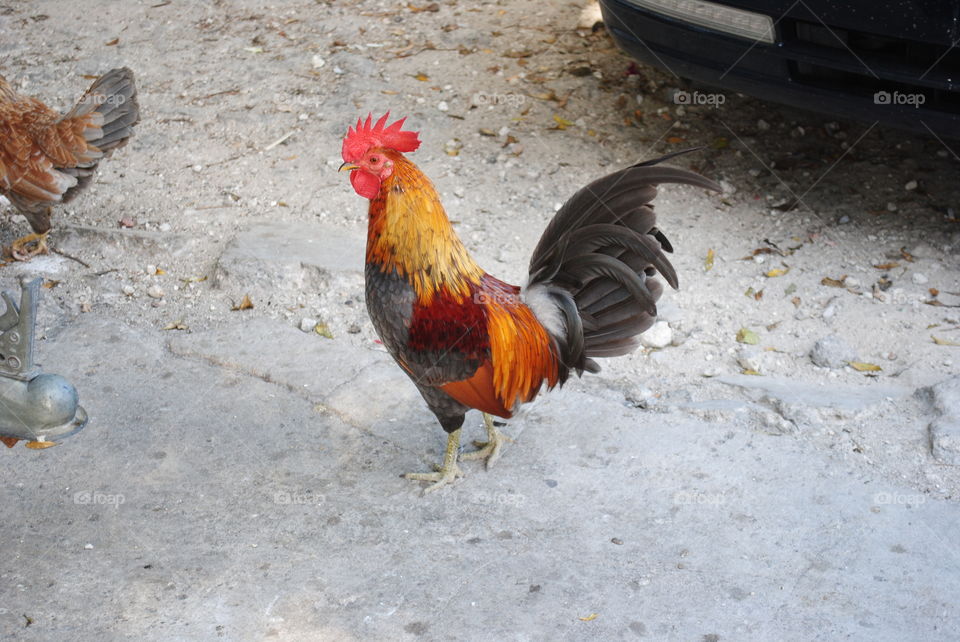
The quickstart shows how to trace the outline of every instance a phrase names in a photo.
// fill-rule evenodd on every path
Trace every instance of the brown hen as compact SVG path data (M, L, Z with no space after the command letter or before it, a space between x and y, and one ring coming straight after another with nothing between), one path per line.
M123 146L133 134L133 126L140 120L133 72L126 68L110 70L95 82L70 112L62 116L37 99L19 94L0 75L0 191L29 222L34 233L14 242L10 251L14 258L25 260L37 254L46 252L46 237L51 228L50 219L53 204L68 202L90 182L100 160L109 155L113 149ZM30 243L37 243L33 249L27 249Z

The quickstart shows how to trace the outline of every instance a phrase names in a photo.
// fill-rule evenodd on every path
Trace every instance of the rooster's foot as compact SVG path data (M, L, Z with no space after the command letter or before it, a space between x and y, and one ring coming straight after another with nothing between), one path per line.
M513 439L505 435L498 430L494 424L492 416L484 412L483 414L488 437L488 441L484 442L474 441L473 445L480 449L461 455L461 460L471 460L484 459L486 463L487 470L492 467L500 457L502 447L505 442L514 443Z
M459 448L460 429L449 434L448 441L443 464L435 467L438 472L432 473L409 473L402 476L409 480L434 482L424 490L428 493L435 491L454 482L458 478L463 477L463 473L457 464L457 459Z
M48 231L41 234L30 234L14 241L11 245L11 256L18 261L27 261L37 255L48 253L47 241ZM37 245L31 249L27 247L34 242Z

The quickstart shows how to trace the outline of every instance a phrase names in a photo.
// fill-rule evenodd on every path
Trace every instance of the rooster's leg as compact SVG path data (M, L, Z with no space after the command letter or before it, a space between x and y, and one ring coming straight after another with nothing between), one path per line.
M492 416L484 412L483 415L488 437L488 442L473 442L474 446L478 447L479 450L463 454L460 459L465 460L486 459L486 469L491 468L496 462L500 456L502 447L504 442L513 442L513 440L499 431L494 424Z
M20 261L26 261L39 254L44 254L48 253L47 238L49 231L38 234L30 234L14 241L11 245L11 255L16 259ZM26 247L32 243L36 243L36 247L30 250Z
M460 429L449 433L443 464L437 468L437 473L409 473L404 475L405 479L433 482L424 492L433 492L446 485L450 484L458 478L464 476L457 463L459 451Z

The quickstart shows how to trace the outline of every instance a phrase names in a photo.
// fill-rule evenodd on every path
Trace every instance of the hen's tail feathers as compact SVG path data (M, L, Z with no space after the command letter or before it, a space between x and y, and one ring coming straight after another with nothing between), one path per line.
M139 109L134 74L128 67L111 70L99 78L88 90L72 110L65 115L62 120L83 119L84 123L83 135L88 145L86 154L79 158L77 167L59 169L77 178L77 184L64 193L62 201L67 202L90 181L99 161L109 155L115 149L124 146L133 134L133 128L139 121Z
M717 183L690 171L657 165L662 161L693 150L687 150L637 164L597 180L575 193L557 213L546 229L533 253L526 290L528 303L557 341L562 361L561 381L566 380L570 370L596 372L600 369L591 357L609 357L627 354L637 346L637 336L653 324L657 314L656 303L663 291L662 284L654 278L657 272L674 288L678 287L678 276L664 253L674 250L667 238L657 227L652 202L656 195L656 184L679 183L720 191Z

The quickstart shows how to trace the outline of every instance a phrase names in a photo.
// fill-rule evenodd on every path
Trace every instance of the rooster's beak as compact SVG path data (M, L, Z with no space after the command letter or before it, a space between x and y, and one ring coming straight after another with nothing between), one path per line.
M359 166L348 162L345 162L339 167L338 172L347 171L351 171L359 168Z

